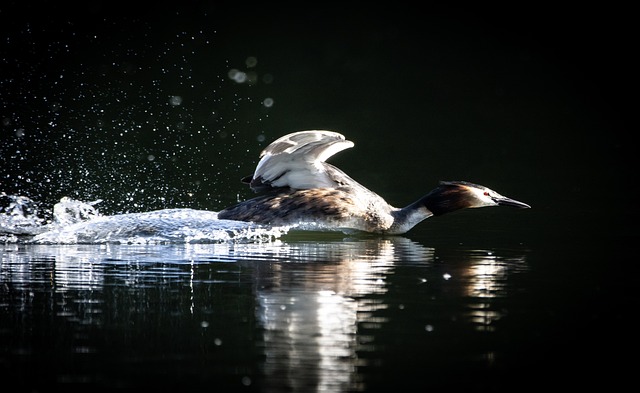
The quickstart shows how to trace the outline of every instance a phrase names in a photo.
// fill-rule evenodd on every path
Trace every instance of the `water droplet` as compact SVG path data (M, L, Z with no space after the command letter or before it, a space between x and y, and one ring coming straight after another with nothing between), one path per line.
M271 98L265 98L263 101L263 105L268 108L273 106L274 102L275 101Z
M228 73L229 78L233 80L238 83L243 83L246 81L247 77L246 73L243 72L236 69L231 69Z
M263 75L262 79L265 84L268 84L272 83L274 78L272 74L271 74L268 73Z
M248 56L245 62L245 63L248 68L251 68L256 66L257 64L257 58L253 56Z

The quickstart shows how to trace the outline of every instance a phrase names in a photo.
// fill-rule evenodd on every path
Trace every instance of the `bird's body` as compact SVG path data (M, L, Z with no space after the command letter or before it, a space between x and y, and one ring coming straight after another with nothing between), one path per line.
M255 191L263 194L220 211L217 217L224 219L253 222L278 226L299 225L311 225L325 229L353 229L367 232L389 234L403 234L425 219L434 215L439 215L465 208L504 205L528 208L526 204L504 197L485 187L466 182L441 182L438 187L422 198L404 208L397 208L390 205L379 195L363 186L334 166L325 162L330 156L354 145L337 132L315 130L292 133L278 139L264 149L260 160L252 177L243 179Z

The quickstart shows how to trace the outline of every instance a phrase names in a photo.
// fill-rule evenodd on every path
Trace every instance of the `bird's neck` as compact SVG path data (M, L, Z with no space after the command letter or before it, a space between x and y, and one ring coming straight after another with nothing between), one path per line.
M426 195L415 202L403 208L390 212L394 218L393 226L386 233L393 234L401 234L406 232L422 221L432 216L438 216L471 207L468 199L463 193L452 191L452 189L447 187L438 187Z
M419 200L403 208L392 211L391 214L394 218L393 223L387 232L390 234L401 234L405 233L427 218L431 217L433 213L427 209L423 203Z

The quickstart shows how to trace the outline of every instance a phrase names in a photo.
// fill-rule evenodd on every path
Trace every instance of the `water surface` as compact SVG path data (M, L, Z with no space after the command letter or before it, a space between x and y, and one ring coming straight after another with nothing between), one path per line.
M21 387L42 388L55 383L101 387L200 386L208 383L235 389L273 390L348 391L372 390L382 381L415 379L418 366L440 370L455 366L474 371L508 366L503 349L490 343L501 335L501 325L515 305L504 304L504 300L521 292L512 282L529 270L526 250L480 250L452 249L441 253L403 237L384 239L279 240L269 244L71 245L4 245L2 267L3 364ZM438 371L432 374L434 384L445 383ZM406 369L395 375L402 363Z

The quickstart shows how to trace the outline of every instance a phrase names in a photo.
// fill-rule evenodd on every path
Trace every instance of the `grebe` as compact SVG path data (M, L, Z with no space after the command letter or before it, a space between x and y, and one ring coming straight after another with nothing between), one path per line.
M254 191L263 194L218 212L218 218L282 226L301 224L313 224L325 229L351 229L380 234L403 234L428 217L441 215L465 208L474 208L490 206L511 206L521 208L531 208L528 204L505 197L484 186L462 181L443 181L433 190L415 202L403 208L397 208L390 205L381 197L360 184L336 167L325 162L331 156L355 145L339 133L325 130L312 130L291 133L274 141L262 151L254 174L243 179Z

